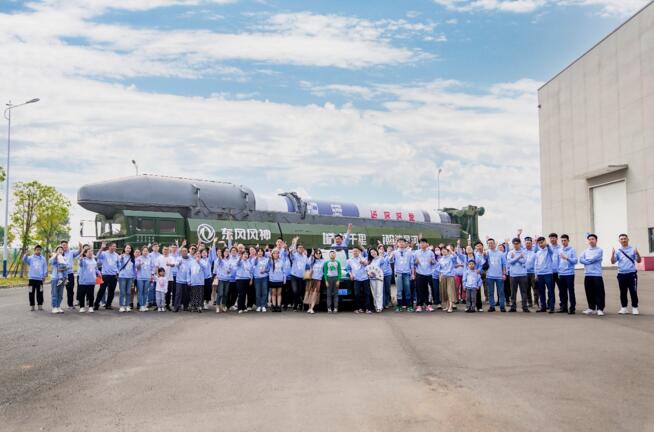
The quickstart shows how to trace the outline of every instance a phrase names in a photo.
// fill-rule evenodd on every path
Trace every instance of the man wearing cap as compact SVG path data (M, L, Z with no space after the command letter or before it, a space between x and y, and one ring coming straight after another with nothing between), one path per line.
M29 266L28 279L28 285L30 290L28 295L31 311L35 311L35 296L38 306L38 310L43 310L42 306L44 301L42 288L44 279L46 278L48 271L48 267L46 259L41 255L42 247L37 244L34 248L33 253L30 257L26 253L23 258L23 262Z
M541 236L537 240L538 246L535 255L535 261L534 266L539 296L540 307L536 312L547 312L554 313L555 302L554 285L552 273L552 257L553 253L545 238Z
M588 308L582 312L586 315L594 315L603 316L605 304L605 291L602 273L602 268L603 250L597 246L597 236L591 233L587 235L587 239L589 247L583 252L578 261L584 265L584 270L585 274L584 281L584 285L588 304Z
M569 236L564 233L561 237L562 246L559 251L559 269L558 273L559 283L559 290L560 306L559 313L575 314L576 304L576 300L574 284L575 270L575 266L578 261L575 249L569 243Z
M517 298L517 291L519 288L520 292L523 312L530 312L527 302L527 296L526 292L527 286L527 271L526 266L527 258L524 250L522 247L520 239L516 237L512 241L513 246L512 250L507 253L507 261L509 269L511 294L511 305L510 312L516 312Z
M634 248L629 245L629 239L627 234L620 234L619 237L620 246L617 251L613 247L611 257L611 262L618 265L618 271L617 278L619 283L621 307L618 314L626 314L628 303L627 292L631 295L632 315L639 315L638 306L637 283L637 276L636 263L640 263L642 259L638 249Z

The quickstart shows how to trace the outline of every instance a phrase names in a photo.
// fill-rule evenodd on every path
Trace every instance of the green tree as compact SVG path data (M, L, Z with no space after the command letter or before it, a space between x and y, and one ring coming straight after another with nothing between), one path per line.
M70 202L52 186L45 185L37 181L19 182L14 185L14 207L11 217L10 231L20 243L20 252L19 257L25 253L37 237L37 221L42 230L38 234L47 234L48 241L54 241L62 230L54 226L57 222L68 230L68 222ZM14 263L14 274L20 272L20 276L24 277L24 267L21 259ZM42 217L47 220L39 222Z
M36 228L35 238L43 247L47 257L61 240L68 239L70 232L69 220L71 203L65 196L58 191L54 190L43 204L37 208L37 212L35 228Z

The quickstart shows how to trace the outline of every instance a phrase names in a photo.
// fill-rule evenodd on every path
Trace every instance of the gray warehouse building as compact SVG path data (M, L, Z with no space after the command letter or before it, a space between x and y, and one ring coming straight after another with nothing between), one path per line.
M643 256L650 255L647 266L654 264L654 159L654 3L653 1L539 89L539 109L543 232L567 232L577 249L583 249L587 231L596 233L605 252L605 265L609 264L611 247L617 247L617 236L623 232L629 233L633 246L638 247Z

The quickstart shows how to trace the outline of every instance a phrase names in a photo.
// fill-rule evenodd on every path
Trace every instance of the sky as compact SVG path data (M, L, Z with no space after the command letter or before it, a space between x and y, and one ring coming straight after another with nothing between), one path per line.
M72 200L72 241L79 239L80 220L92 220L95 215L76 205L76 191L82 184L135 174L130 160L136 160L141 172L228 181L246 185L262 196L296 190L302 197L346 201L379 206L436 209L436 173L440 167L441 207L484 206L487 214L480 218L480 232L504 239L520 227L533 234L541 230L537 89L636 12L650 0L405 0L401 1L163 0L1 0L0 9L0 101L18 103L38 96L41 102L15 109L12 120L11 183L36 179L57 188ZM6 121L0 131L6 137Z

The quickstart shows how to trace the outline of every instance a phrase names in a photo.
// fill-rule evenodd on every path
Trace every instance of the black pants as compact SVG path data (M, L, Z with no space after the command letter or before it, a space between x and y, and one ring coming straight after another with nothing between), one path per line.
M173 307L174 311L178 312L183 304L184 292L188 297L188 287L187 283L180 282L176 282L175 287L175 292L173 302Z
M618 274L617 277L619 285L621 306L626 308L628 304L627 292L629 292L631 299L632 308L637 308L639 303L637 292L637 284L638 280L637 276L637 272L632 272L630 273Z
M175 278L174 276L172 281L168 281L167 291L165 295L165 304L167 308L169 308L171 304L171 300L173 305L174 304L175 284Z
M94 294L95 284L83 285L78 284L78 293L77 298L80 308L85 307L85 299L86 299L88 306L91 307L94 305Z
M478 311L482 310L483 305L482 298L481 289L477 289L476 292L476 307Z
M507 305L511 304L514 308L516 303L512 302L512 294L511 277L507 275L507 280L508 278L509 282L507 285L506 280L504 282L504 286L505 302ZM498 298L498 302L499 304L499 300Z
M527 289L527 276L510 277L511 304L511 309L515 311L517 304L517 291L520 291L522 306L523 310L528 308L527 295L526 291Z
M95 300L94 308L98 310L100 301L102 300L106 290L107 294L106 307L111 307L114 296L117 283L117 275L102 275L103 282L100 286L97 296Z
M75 279L74 275L72 272L67 275L67 280L65 288L66 288L67 299L67 303L68 307L73 307L74 305L74 297Z
M574 283L575 275L562 275L558 276L558 281L560 302L560 306L561 310L568 311L575 311L576 307L576 299Z
M212 290L212 284L213 278L205 278L204 282L203 295L203 300L206 302L210 302L211 298Z
M238 295L238 310L240 311L246 309L246 298L250 280L246 279L236 279L236 283Z
M562 288L561 287L560 279L558 273L559 272L556 272L552 274L553 280L553 285L558 288L559 296ZM556 303L555 298L554 299L551 304L555 304ZM548 300L548 305L549 303L549 298ZM556 292L556 289L553 291Z
M229 284L227 298L228 302L227 300L226 307L230 307L236 304L237 300L237 287L236 282L230 282Z
M370 298L371 294L370 287L370 280L365 280L363 281L354 281L354 285L355 297L356 301L355 308L366 311L370 309Z
M416 274L417 304L418 306L422 306L428 304L429 300L430 285L431 285L433 279L431 275L426 275Z
M605 306L605 292L603 278L600 276L585 276L584 281L584 285L589 309L593 310L597 309L603 311Z
M38 306L42 306L44 301L43 296L43 281L33 279L29 279L28 283L29 287L28 298L29 296L29 302L30 306L35 306L35 295L37 303L38 301Z
M295 306L299 306L303 305L303 299L305 288L305 281L303 278L291 275L291 282L292 292L291 305Z

